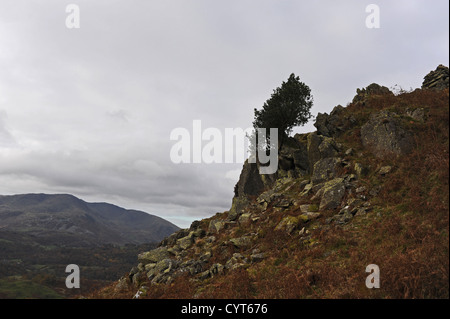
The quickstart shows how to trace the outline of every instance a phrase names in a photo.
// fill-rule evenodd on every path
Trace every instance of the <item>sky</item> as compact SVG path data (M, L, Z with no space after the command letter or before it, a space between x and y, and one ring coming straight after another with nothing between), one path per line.
M276 88L293 73L309 86L314 99L311 114L328 113L338 104L346 106L359 89L375 83L392 88L396 85L406 90L420 88L424 76L440 64L449 65L449 4L447 0L344 1L256 0L70 0L0 0L0 195L31 193L69 193L89 202L107 202L131 209L139 209L166 219L185 229L192 222L229 209L243 163L174 163L169 155L176 141L170 139L171 132L178 127L193 133L193 120L200 120L202 129L215 128L222 132L227 128L247 128L252 126L254 108L260 108ZM372 2L379 7L379 28L367 28L366 19L374 13L365 9ZM68 4L76 4L79 9L79 28L69 28L65 20L72 21L74 11L65 12ZM316 131L312 120L304 126L293 129L295 134Z

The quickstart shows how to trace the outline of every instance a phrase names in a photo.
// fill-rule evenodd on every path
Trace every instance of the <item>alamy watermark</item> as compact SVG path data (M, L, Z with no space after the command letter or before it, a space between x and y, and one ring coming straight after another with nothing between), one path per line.
M71 4L67 5L65 10L68 14L65 21L65 24L68 29L79 29L80 27L80 9L78 5L74 4Z
M225 128L223 135L221 130L210 127L202 131L201 120L194 120L192 127L192 134L188 129L179 127L172 130L170 134L170 140L177 141L172 147L170 151L170 158L172 162L176 164L185 163L244 163L247 157L250 164L260 162L259 171L260 174L273 174L277 171L278 165L278 128L270 128L269 132L270 136L270 147L268 147L266 136L267 132L266 128L260 128L256 129L257 135L253 128L241 129L243 128ZM248 145L264 145L264 150L250 150ZM203 146L203 142L208 142L204 145Z
M68 264L65 270L66 273L70 273L67 277L65 283L67 288L71 289L74 288L80 288L80 270L77 264Z
M371 289L374 288L380 288L380 269L378 265L374 264L371 264L366 267L366 272L371 274L367 276L365 284L367 288Z
M365 9L366 13L370 13L366 18L365 23L367 28L372 29L376 29L380 28L380 9L378 5L374 4L368 4Z

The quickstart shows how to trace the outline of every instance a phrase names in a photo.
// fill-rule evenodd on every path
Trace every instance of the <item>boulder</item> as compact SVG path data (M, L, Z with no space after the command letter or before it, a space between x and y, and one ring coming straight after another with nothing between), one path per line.
M412 149L414 145L414 140L412 134L407 131L402 127L401 122L396 113L383 110L371 116L368 122L361 127L361 138L363 146L368 148L378 157L383 157L387 155L395 155L397 156L409 153Z
M314 166L311 178L311 183L314 185L321 183L334 178L337 174L336 167L343 161L339 158L333 157L321 159L314 164Z
M237 196L239 197L234 197L232 200L232 205L229 211L227 220L228 219L229 221L233 221L237 219L240 215L244 213L244 209L247 208L247 207L250 202L248 197L244 196Z
M307 145L308 149L308 156L309 166L312 173L315 163L322 159L330 157L334 157L338 154L339 148L337 144L333 138L326 137L324 136L318 135L314 132L309 134L307 139L308 143Z
M246 223L250 220L252 215L249 213L245 213L241 215L238 220L239 223Z
M160 242L159 246L171 246L175 245L178 239L184 237L188 235L190 231L189 229L180 229L180 230L170 235Z
M250 246L252 242L250 237L246 236L242 236L242 237L235 238L231 238L230 241L236 248L246 248Z
M302 220L300 216L286 216L281 220L275 228L276 231L284 231L289 234L290 234L296 229L297 229Z
M191 232L189 235L184 237L177 240L177 244L180 248L184 250L187 249L193 244L194 240L194 235L193 237L194 232Z
M327 182L326 182L322 189L322 195L319 210L334 209L338 207L341 203L341 201L345 193L345 184L343 178L336 178Z
M208 229L210 233L219 233L220 230L224 227L225 223L224 221L220 220L211 220Z

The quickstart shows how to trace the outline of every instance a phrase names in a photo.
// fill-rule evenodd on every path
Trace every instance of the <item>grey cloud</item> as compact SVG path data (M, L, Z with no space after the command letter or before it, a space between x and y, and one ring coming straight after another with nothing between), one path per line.
M448 1L377 1L381 11L381 29L373 30L365 28L365 3L355 0L340 2L333 1L255 0L231 1L171 1L77 0L81 10L81 29L71 31L65 27L65 3L57 0L34 2L2 0L0 7L0 110L0 154L0 193L47 192L68 192L91 201L111 201L119 205L146 210L186 226L195 218L206 217L230 207L235 180L228 178L230 171L240 170L243 164L177 165L170 163L169 153L173 142L168 138L172 129L182 126L191 131L193 119L201 119L203 127L244 128L251 126L254 108L260 108L275 88L293 72L311 87L315 102L311 113L328 112L336 105L350 102L357 88L376 82L389 87L398 84L404 88L419 87L424 75L441 63L448 63ZM315 131L311 122L293 132Z

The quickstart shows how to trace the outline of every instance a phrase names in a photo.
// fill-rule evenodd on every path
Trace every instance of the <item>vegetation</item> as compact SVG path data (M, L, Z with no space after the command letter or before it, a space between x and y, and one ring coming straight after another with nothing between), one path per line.
M262 128L269 130L271 128L278 128L278 144L280 148L283 143L292 131L293 127L306 124L311 117L310 109L313 103L313 99L310 88L305 83L301 82L299 77L292 73L286 82L283 81L281 87L276 88L270 98L264 104L261 110L254 109L254 119L253 126L255 129ZM267 145L271 144L269 131L266 136Z
M138 253L154 248L156 244L143 244L139 245L129 244L124 246L106 245L87 247L62 247L39 245L26 235L18 235L0 231L0 298L69 298L84 295L111 283L131 269L136 262ZM65 285L66 276L65 269L68 264L77 264L80 268L80 289L67 289Z

